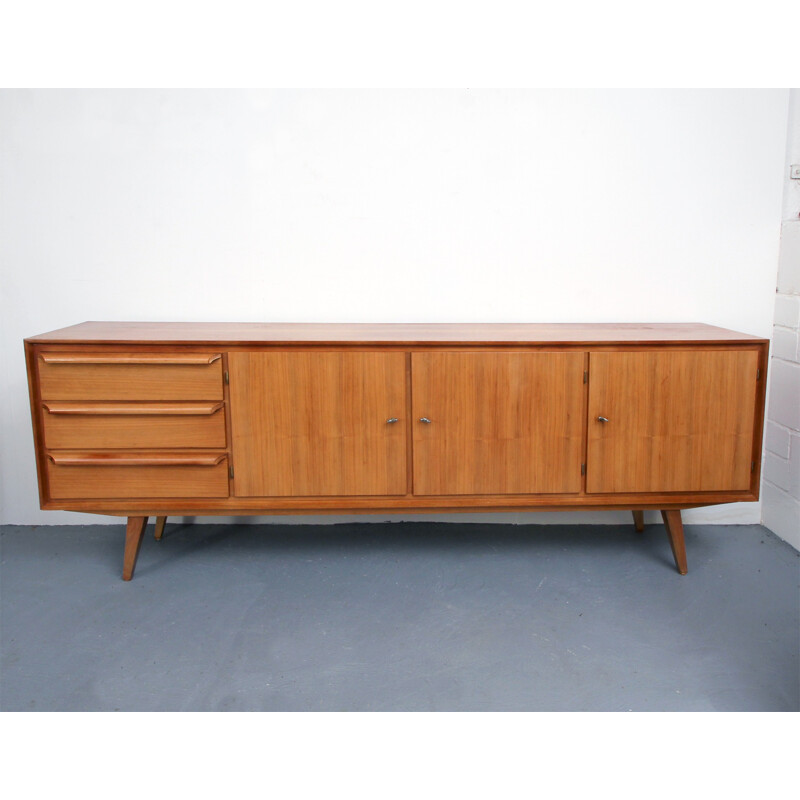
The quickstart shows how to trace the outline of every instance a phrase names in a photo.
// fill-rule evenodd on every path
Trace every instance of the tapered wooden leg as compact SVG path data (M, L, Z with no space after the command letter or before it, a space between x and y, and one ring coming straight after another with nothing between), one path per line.
M167 518L166 516L156 517L154 537L156 541L160 541L162 538Z
M688 571L682 520L680 510L662 510L662 515L669 539L675 562L678 570L681 575L685 575Z
M128 581L132 579L141 544L148 519L147 517L135 516L137 517L128 517L124 555L123 572L123 580Z
M632 513L634 521L635 529L638 532L643 532L644 528L644 512L641 510L633 510Z

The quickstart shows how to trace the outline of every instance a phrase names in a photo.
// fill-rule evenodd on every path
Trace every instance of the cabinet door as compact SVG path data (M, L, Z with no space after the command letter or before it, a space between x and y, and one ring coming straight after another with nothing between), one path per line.
M428 352L412 354L414 494L423 495L578 493L581 487L581 450L584 391L583 382L584 352Z
M230 389L235 496L268 496L395 495L407 493L406 392L406 366L404 353L332 352L283 352L236 352L229 354Z
M756 350L662 350L647 352L599 352L590 354L589 426L587 472L587 492L677 492L746 490L750 487L758 356Z

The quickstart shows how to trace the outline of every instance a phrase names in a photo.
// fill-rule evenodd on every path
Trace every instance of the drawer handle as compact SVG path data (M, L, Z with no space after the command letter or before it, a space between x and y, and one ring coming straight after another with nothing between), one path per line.
M192 403L145 403L99 402L95 403L81 402L56 402L49 401L43 402L43 406L51 415L115 416L211 416L224 407L224 402Z
M221 358L221 354L113 354L91 353L44 353L39 355L43 362L49 364L105 364L128 365L210 365Z
M49 453L48 456L53 464L61 466L91 466L95 465L110 466L215 466L221 463L227 457L226 453L98 453L61 452L63 453Z
M393 424L398 422L399 421L398 418L395 418L393 417L386 420L387 425L388 424Z
M419 421L425 424L431 424L432 421L428 418L426 417L423 417L419 418Z
M596 420L602 423L606 423L609 422L609 419L603 416L598 416Z

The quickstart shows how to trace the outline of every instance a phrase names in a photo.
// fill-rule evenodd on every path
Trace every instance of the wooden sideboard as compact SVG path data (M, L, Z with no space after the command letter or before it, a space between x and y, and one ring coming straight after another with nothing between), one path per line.
M687 508L758 499L768 340L700 324L228 324L87 322L25 340L41 508L127 516L123 578L131 579L148 517L155 516L158 539L168 515L591 509L632 509L637 529L643 529L643 509L661 509L678 570L686 574L686 558L680 511Z

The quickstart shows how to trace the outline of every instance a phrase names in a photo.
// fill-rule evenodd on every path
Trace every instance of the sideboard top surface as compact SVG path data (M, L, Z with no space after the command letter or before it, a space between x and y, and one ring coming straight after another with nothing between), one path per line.
M38 344L101 343L112 344L262 344L277 343L289 345L316 344L397 345L422 346L502 344L507 345L555 344L695 343L757 343L767 341L754 336L700 323L358 323L288 323L85 322L28 338L27 342Z

